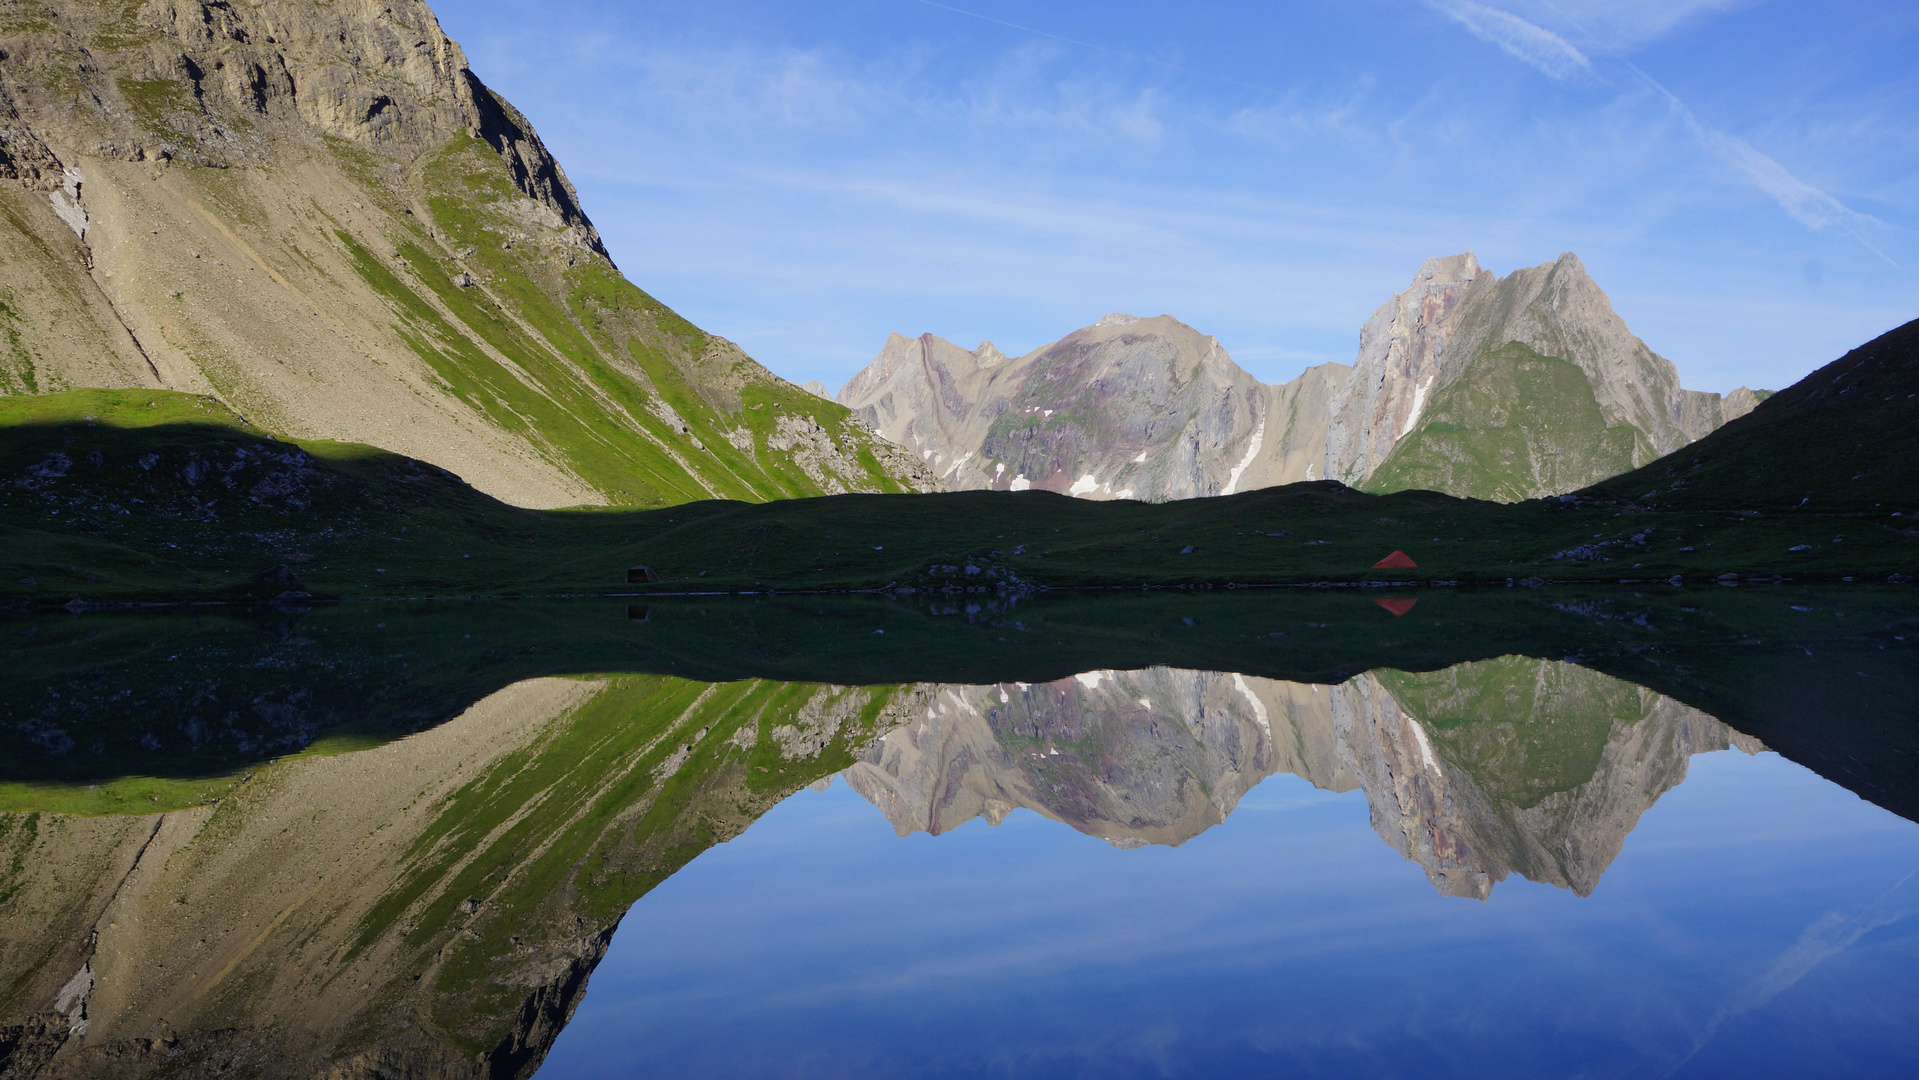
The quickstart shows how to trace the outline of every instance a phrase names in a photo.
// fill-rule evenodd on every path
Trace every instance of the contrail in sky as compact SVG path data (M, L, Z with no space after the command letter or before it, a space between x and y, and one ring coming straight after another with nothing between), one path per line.
M1590 60L1574 46L1558 35L1510 13L1467 0L1426 0L1430 6L1460 23L1474 35L1556 79L1561 79L1592 67Z
M1113 50L1093 43L1078 40L978 13L939 3L934 0L915 0L920 4L1039 36L1112 55L1120 55Z
M1625 67L1662 96L1701 146L1741 173L1794 219L1813 230L1835 225L1896 269L1900 265L1863 236L1861 224L1883 224L1875 218L1855 211L1822 190L1799 179L1778 162L1736 136L1708 127L1675 94L1630 61L1620 60ZM1425 0L1427 5L1458 21L1471 33L1556 79L1593 67L1590 60L1567 40L1518 16L1468 0ZM1592 37L1577 20L1547 0L1546 5L1584 36Z
M1701 145L1738 170L1796 220L1814 230L1834 224L1896 269L1900 264L1866 239L1858 226L1865 224L1882 224L1879 219L1854 211L1826 192L1797 178L1789 170L1742 139L1706 126L1677 96L1628 60L1624 66L1662 95Z

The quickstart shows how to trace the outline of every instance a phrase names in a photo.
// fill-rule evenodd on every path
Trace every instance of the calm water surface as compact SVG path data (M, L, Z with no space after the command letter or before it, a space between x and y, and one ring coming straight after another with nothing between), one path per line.
M645 606L588 602L375 605L158 612L0 613L0 1077L80 1078L1125 1077L1914 1077L1919 1066L1919 589L1751 588L1429 590L1391 605L1326 589L1265 593L703 600Z
M1912 1076L1919 1067L1919 880L1919 828L1772 754L1723 750L1693 757L1689 778L1647 811L1591 896L1517 879L1499 884L1487 901L1445 896L1371 829L1364 794L1323 792L1294 776L1275 776L1248 793L1228 820L1177 848L1119 849L1021 809L993 828L978 820L947 834L901 837L847 784L791 797L733 842L713 849L633 907L541 1077L724 1076Z

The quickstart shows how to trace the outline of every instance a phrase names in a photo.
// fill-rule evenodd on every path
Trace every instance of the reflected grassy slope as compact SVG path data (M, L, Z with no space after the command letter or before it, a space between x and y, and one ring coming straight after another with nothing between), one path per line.
M47 813L0 814L0 856L9 866L0 914L0 1041L9 1067L27 1076L388 1075L529 1076L570 1014L620 918L633 902L712 844L726 841L799 786L832 774L915 700L910 689L827 687L751 679L716 685L656 674L586 681L573 690L524 684L445 728L344 757L295 756L266 765L215 805L173 814L90 819ZM81 962L96 974L84 1040L75 1040L74 1018L45 1008Z

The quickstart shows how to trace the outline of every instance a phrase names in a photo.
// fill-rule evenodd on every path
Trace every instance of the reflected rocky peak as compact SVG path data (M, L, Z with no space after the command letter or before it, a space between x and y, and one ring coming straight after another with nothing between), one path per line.
M849 784L881 809L902 836L918 830L938 834L980 816L996 824L1012 809L1024 806L1121 847L1181 843L1226 819L1245 792L1276 771L1293 772L1340 791L1355 786L1340 764L1327 715L1329 688L1235 675L1155 667L1138 671L1095 671L1047 683L936 687L931 705L908 724L883 736L845 776Z
M1245 793L1274 772L1293 773L1326 791L1365 790L1374 829L1397 851L1420 864L1441 894L1485 898L1510 872L1588 896L1644 810L1684 778L1690 754L1736 747L1755 753L1761 744L1700 712L1632 684L1567 663L1510 657L1417 674L1382 670L1333 686L1164 668L1090 672L1047 683L927 687L925 711L879 739L843 777L888 817L898 833L941 833L980 816L995 825L1015 808L1027 808L1121 847L1182 843L1225 820Z
M1691 754L1736 748L1754 754L1764 747L1708 715L1642 688L1569 663L1509 657L1420 674L1385 671L1359 677L1335 689L1333 718L1343 759L1366 791L1373 827L1394 849L1423 866L1436 889L1448 895L1484 898L1510 873L1589 896L1643 813L1685 778Z

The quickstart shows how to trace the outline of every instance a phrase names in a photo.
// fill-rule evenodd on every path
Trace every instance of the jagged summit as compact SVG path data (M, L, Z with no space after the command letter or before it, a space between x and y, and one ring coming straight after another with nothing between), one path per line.
M913 450L948 488L1044 489L1094 497L1181 498L1312 477L1282 438L1257 466L1228 457L1273 406L1266 388L1234 362L1217 341L1170 316L1111 316L1014 360L999 358L998 350L970 352L929 333L913 340L894 333L874 362L851 379L836 397L882 435Z
M1428 258L1413 279L1414 286L1424 283L1447 284L1469 282L1483 272L1474 253L1469 251L1460 255Z
M1233 362L1216 340L1167 315L1147 318L1115 313L985 375L980 357L927 334L914 352L898 334L837 396L882 434L919 454L948 488L1042 488L1088 497L1163 499L1222 494L1302 480L1333 479L1374 490L1428 487L1458 495L1514 500L1573 490L1644 464L1750 410L1758 398L1743 389L1725 397L1681 389L1675 367L1632 335L1574 253L1499 279L1470 252L1425 260L1409 285L1364 323L1354 365L1318 365L1286 385L1263 385Z
M47 7L48 18L27 34L9 34L9 77L0 77L0 108L9 119L31 121L8 132L0 154L0 175L48 192L74 184L76 155L126 162L181 163L220 168L272 165L283 156L276 136L315 134L344 140L383 158L405 162L462 131L485 141L499 154L516 189L552 211L587 249L606 255L564 172L516 110L492 93L469 68L464 54L421 0L400 0L374 7L265 0L245 5L177 0L141 4L130 14L120 6L65 0ZM85 93L75 97L71 83L32 77L58 64L69 70Z

